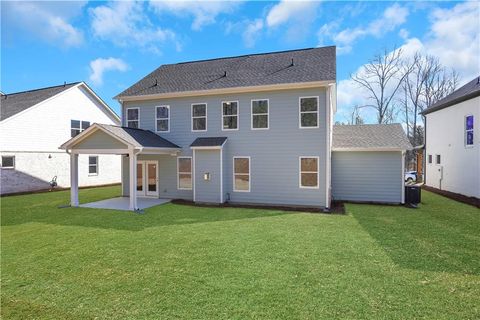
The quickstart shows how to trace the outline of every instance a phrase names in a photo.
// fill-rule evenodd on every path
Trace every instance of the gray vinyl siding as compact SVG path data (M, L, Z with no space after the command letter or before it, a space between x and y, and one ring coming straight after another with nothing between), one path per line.
M402 203L402 198L403 178L402 165L403 157L401 152L334 152L332 154L332 182L333 198L337 200L354 201L371 202Z
M222 177L221 170L221 154L220 150L195 150L195 164L194 162L195 169L195 202L212 203L221 203L221 181ZM204 173L210 173L210 180L204 180Z
M140 107L140 128L155 131L155 106L170 105L170 132L159 132L159 135L184 148L179 156L192 156L192 151L189 146L198 137L207 137L224 136L228 138L224 147L223 160L224 172L223 176L225 200L233 202L246 203L300 205L321 207L325 206L326 196L326 120L326 88L317 88L313 89L304 89L224 95L165 99L153 101L127 102L123 104L123 117L127 107ZM319 189L299 189L299 156L319 156ZM233 192L233 156L251 156L251 192ZM319 128L299 129L299 98L304 96L319 96ZM269 130L251 130L251 99L269 99ZM221 105L222 101L239 101L239 130L231 131L221 131L222 115ZM191 132L191 103L207 103L207 132ZM167 173L176 176L176 171Z
M111 136L100 130L90 135L89 138L79 142L75 147L75 149L127 149L126 145L111 137Z

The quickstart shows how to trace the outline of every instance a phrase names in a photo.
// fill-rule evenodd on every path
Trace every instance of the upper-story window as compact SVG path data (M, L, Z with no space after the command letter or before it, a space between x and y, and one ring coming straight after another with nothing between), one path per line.
M170 117L169 106L157 106L156 109L156 131L159 132L169 132L169 123Z
M251 100L251 126L252 130L260 130L269 128L269 99L262 99L260 100Z
M319 128L319 100L318 96L316 97L300 97L299 106L299 124L300 128Z
M437 154L436 157L436 163L437 165L441 164L441 155Z
M200 103L196 104L192 104L192 131L207 131L207 104L203 103Z
M224 101L226 102L222 102L222 130L238 130L238 101Z
M139 112L139 108L127 108L126 111L126 117L127 127L134 128L139 128L139 123L140 117Z
M433 158L431 154L429 154L428 157L428 163L431 164L432 164L433 160L431 159Z
M15 167L15 156L2 156L1 159L2 160L1 167L5 169L14 169Z
M465 143L467 147L469 146L473 146L474 144L474 117L473 115L469 115L465 117Z
M90 126L90 122L89 121L71 120L71 137L74 137L86 129Z

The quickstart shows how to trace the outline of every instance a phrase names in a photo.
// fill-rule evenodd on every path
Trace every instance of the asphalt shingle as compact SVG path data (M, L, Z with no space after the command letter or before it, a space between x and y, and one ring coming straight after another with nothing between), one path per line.
M194 140L190 147L218 147L223 145L227 139L227 137L202 137Z
M332 146L333 150L350 149L393 149L410 150L412 147L401 125L402 124L371 124L367 125L333 125L333 142Z
M168 148L180 148L179 146L163 138L151 131L147 130L133 128L123 127L111 125L101 124L96 124L101 127L107 131L118 137L135 147Z
M78 82L63 85L32 90L22 92L2 94L0 102L0 122L37 104L62 92L80 83Z
M182 63L163 65L115 97L118 98L145 95L180 92L266 85L320 81L336 81L336 49L333 45L328 47L314 48L232 57Z

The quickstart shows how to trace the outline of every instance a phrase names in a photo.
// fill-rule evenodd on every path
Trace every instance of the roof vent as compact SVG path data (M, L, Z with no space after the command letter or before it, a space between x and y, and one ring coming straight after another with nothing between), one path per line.
M477 85L480 84L480 77L478 77L477 80Z
M292 57L290 66L294 66L294 60Z
M226 77L227 75L227 71L224 71L224 73L223 77Z
M66 82L65 80L63 86L65 87L66 86Z

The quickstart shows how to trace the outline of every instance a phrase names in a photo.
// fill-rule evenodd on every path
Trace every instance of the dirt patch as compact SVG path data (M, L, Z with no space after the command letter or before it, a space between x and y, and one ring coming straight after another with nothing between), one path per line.
M425 190L444 196L450 199L480 208L480 199L474 197L470 197L460 194L442 190L428 186L423 185L425 186L421 187Z

